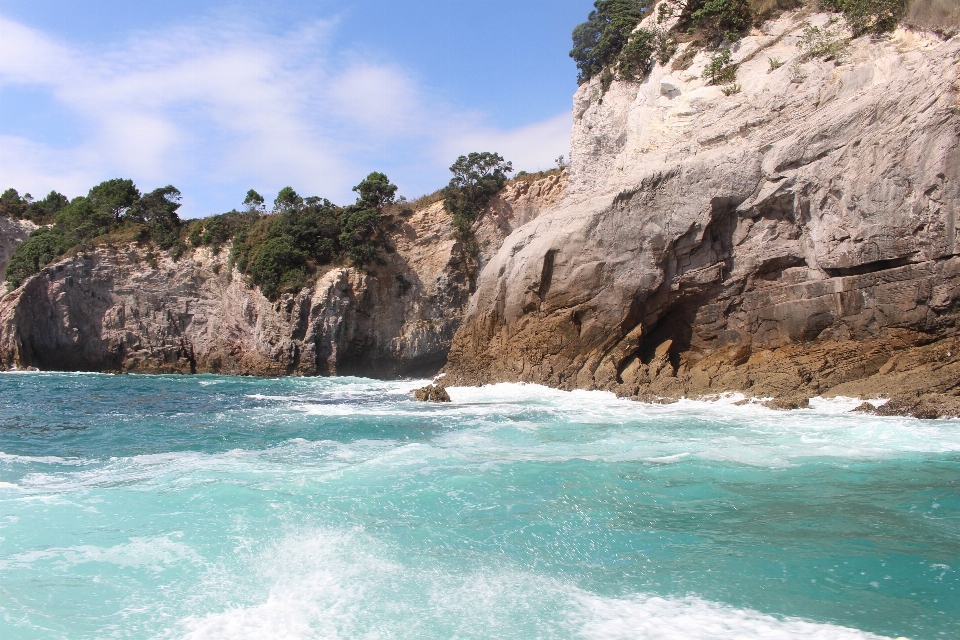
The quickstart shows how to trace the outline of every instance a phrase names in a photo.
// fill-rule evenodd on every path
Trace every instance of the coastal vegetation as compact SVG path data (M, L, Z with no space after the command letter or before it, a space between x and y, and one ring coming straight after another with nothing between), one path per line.
M190 248L208 247L215 256L229 246L228 262L273 301L283 293L300 291L324 265L345 264L368 269L383 262L382 252L391 250L384 234L397 214L442 200L452 219L454 233L468 253L476 249L470 230L490 201L505 186L513 165L497 153L481 152L459 157L450 168L453 177L444 189L409 203L397 196L398 187L383 173L372 172L352 189L358 194L354 203L342 207L317 196L303 197L288 185L279 191L269 212L264 196L252 189L247 192L240 209L196 220L182 220L177 213L181 205L181 193L171 184L143 194L130 179L110 179L91 188L87 194L70 200L54 190L39 202L10 188L0 196L0 217L30 220L40 226L15 248L6 272L8 287L13 288L62 256L77 253L98 245L134 242L148 249L148 263L156 265L156 251L166 251L174 261Z
M720 57L752 27L779 10L809 4L819 10L837 13L836 28L819 29L808 37L809 56L837 60L847 40L839 31L849 31L855 38L865 35L878 36L891 31L901 22L941 32L954 31L944 26L960 20L960 10L943 0L930 3L904 0L819 0L815 2L800 0L689 0L686 4L670 0L596 0L587 20L573 29L571 55L578 69L578 83L583 84L596 77L600 78L601 94L605 94L614 80L638 81L646 77L655 60L663 65L671 60L681 41L690 43L671 67L678 70L689 68L695 53L705 48L717 51L705 76L711 84L732 83L736 78L736 67ZM655 24L643 27L638 26L655 9ZM675 16L675 23L669 29L665 24Z
M102 183L90 189L86 196L77 197L64 204L66 198L54 191L44 199L45 205L37 206L26 197L15 200L16 190L8 189L4 194L4 213L11 212L42 225L24 242L19 244L11 257L6 273L8 284L15 288L25 279L70 250L82 250L99 238L121 233L141 243L149 243L178 255L182 252L183 243L181 237L182 222L176 213L180 206L181 193L171 184L142 195L131 180L113 179Z
M507 180L507 174L513 171L512 164L496 153L482 152L459 157L449 169L454 174L448 185L443 191L445 209L451 214L455 231L461 239L467 239L473 224L490 201L503 187Z

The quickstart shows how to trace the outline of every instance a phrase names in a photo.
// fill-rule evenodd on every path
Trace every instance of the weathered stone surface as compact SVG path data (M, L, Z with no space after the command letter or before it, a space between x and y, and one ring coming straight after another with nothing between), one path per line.
M448 393L444 387L439 385L428 385L428 386L415 390L414 393L415 398L420 401L440 403L452 401Z
M615 83L601 99L598 81L582 86L575 97L569 184L563 200L511 234L484 269L446 366L448 385L525 380L563 388L607 389L630 398L672 398L731 390L785 399L835 394L874 397L932 384L943 394L960 384L960 350L955 343L960 306L960 260L957 236L960 114L957 97L960 42L902 30L882 41L854 40L842 63L803 60L797 45L803 26L797 15L787 15L745 38L733 52L742 92L726 96L700 78L709 56L700 52L688 70L673 73L682 93L669 99L659 90L667 70L658 65L643 84ZM768 56L787 63L769 74ZM938 369L924 359L938 354Z
M953 395L930 393L912 395L904 394L893 397L874 412L878 415L887 416L908 416L925 419L954 418L960 417L960 397Z
M144 372L208 372L261 375L364 375L384 378L433 375L442 367L473 287L468 259L484 263L499 247L499 242L518 225L536 217L544 203L554 202L561 196L566 181L557 175L530 184L512 184L494 204L494 214L483 217L475 232L482 240L478 257L468 257L452 235L451 219L440 203L398 218L388 236L384 262L368 272L342 266L326 268L310 287L271 303L227 266L229 246L216 255L203 247L175 262L162 253L152 267L143 248L102 246L56 263L0 299L0 361L5 368L35 366L42 369Z

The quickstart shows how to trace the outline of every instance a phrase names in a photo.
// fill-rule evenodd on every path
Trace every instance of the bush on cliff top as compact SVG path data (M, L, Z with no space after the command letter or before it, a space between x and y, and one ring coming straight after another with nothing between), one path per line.
M121 227L131 229L140 240L154 243L164 249L172 249L179 243L181 222L176 212L180 205L180 191L169 185L142 196L132 181L116 179L104 182L90 189L87 196L80 196L64 204L66 198L54 191L42 201L43 214L36 216L51 226L39 229L16 248L11 258L6 277L9 284L14 287L72 248L82 247L95 238L106 235ZM10 189L4 193L6 207L14 207L26 217L35 203L27 203L23 210L24 199L17 203L16 190Z
M384 208L393 203L397 189L383 173L373 172L353 189L360 195L354 204L341 208L324 199L313 197L303 198L288 186L281 190L274 202L274 215L261 216L258 209L264 202L255 191L248 192L248 215L253 215L252 224L237 229L230 258L240 271L249 277L250 283L259 286L266 297L275 301L283 292L295 292L303 287L319 266L329 264L344 256L360 268L377 261L382 244L382 220ZM226 229L241 213L231 218L221 217L210 229ZM205 234L210 233L211 245L214 235L207 227L207 221L203 221L203 231L198 234L199 244L204 244Z
M578 70L578 84L583 84L613 64L630 42L633 32L653 3L653 0L596 0L587 21L577 26L572 33L573 47L569 55L576 63Z
M26 219L40 225L52 223L54 214L68 204L68 199L62 194L52 190L43 200L35 201L29 193L21 197L16 189L9 188L0 195L0 216L15 220Z

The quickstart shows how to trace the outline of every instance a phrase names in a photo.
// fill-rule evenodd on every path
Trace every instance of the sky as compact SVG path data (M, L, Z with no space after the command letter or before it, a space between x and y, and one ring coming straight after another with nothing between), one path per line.
M384 171L409 200L444 186L455 157L473 151L498 151L520 171L550 169L559 155L567 155L576 69L568 55L572 28L587 17L593 0L292 0L284 2L259 0L0 0L0 189L11 187L39 198L54 189L74 198L106 178L131 178L143 192L172 183L183 193L182 217L197 217L239 208L247 189L254 188L270 201L284 185L343 205L354 200L351 188L372 171Z

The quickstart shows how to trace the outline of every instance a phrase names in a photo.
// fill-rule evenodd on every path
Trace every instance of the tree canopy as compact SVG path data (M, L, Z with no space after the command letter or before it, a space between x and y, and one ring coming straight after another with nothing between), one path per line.
M15 286L73 247L80 247L118 227L132 227L139 241L151 241L164 250L183 245L180 237L181 221L176 213L180 205L181 192L171 185L157 189L145 195L141 194L131 179L112 179L92 187L86 196L79 196L68 202L65 196L53 191L40 202L28 202L26 198L20 198L15 189L9 189L0 196L0 206L4 207L2 213L7 214L11 208L42 224L53 224L36 231L14 250L7 273L7 281ZM42 212L29 217L31 211ZM18 209L26 205L26 212Z
M506 161L498 153L484 152L473 152L466 156L460 156L449 169L454 174L448 185L443 191L445 208L453 217L454 228L461 237L468 235L473 223L490 201L503 187L507 179L507 174L513 171L512 163Z
M573 47L569 55L576 63L578 70L578 84L583 84L614 63L630 41L631 35L652 4L654 0L596 0L587 21L578 25L572 33Z

